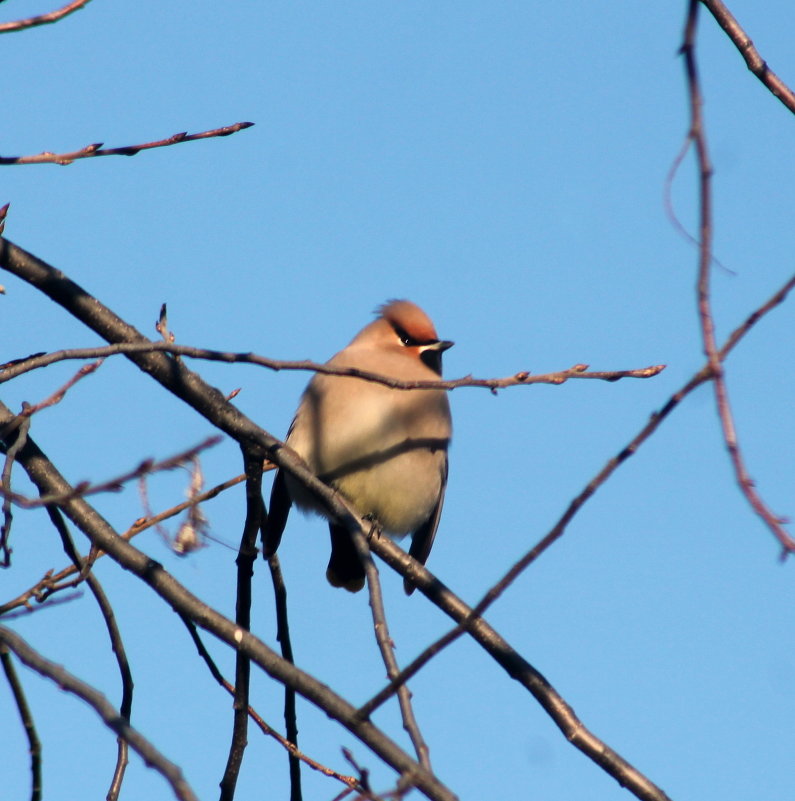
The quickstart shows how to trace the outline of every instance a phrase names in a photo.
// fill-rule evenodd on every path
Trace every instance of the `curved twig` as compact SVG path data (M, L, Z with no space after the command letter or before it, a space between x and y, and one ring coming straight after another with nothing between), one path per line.
M20 718L28 738L29 750L31 765L31 801L40 801L42 794L41 761L41 744L37 734L35 724L24 691L13 664L8 647L0 643L0 661L2 665L19 713Z
M136 752L168 781L177 797L183 801L199 801L185 779L179 767L170 761L141 734L127 723L117 709L110 704L103 694L78 678L59 665L47 659L31 647L18 635L4 626L0 626L0 641L31 669L54 682L62 689L82 699L91 706L109 728L125 739Z

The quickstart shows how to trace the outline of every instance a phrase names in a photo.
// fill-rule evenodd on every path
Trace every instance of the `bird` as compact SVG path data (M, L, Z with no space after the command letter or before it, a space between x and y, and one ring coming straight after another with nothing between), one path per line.
M344 496L361 516L372 520L378 529L398 538L411 534L410 555L424 565L428 558L440 520L448 474L448 450L453 430L448 396L444 390L402 390L359 378L316 373L305 389L285 441L302 458L317 477ZM376 309L377 318L364 327L347 346L325 363L331 367L360 369L390 378L408 381L442 379L442 354L455 343L439 339L430 317L418 306L409 300L391 300ZM329 584L357 593L365 585L365 572L348 530L328 513L312 494L283 468L274 477L267 518L263 526L263 555L268 558L277 552L292 503L302 510L327 516L331 540L331 554L326 573ZM404 578L404 591L410 596L415 586Z

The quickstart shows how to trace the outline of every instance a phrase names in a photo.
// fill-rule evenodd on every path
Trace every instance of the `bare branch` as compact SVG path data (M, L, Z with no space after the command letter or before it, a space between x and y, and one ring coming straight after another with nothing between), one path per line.
M4 616L15 609L22 607L30 608L30 600L34 599L40 604L48 600L53 594L77 586L85 580L86 575L80 575L76 580L66 581L70 577L79 572L73 564L56 573L52 570L48 571L39 582L12 600L0 606L0 616ZM157 515L141 519L120 536L127 541L164 520L177 515L186 509L211 499L227 489L240 483L246 478L244 473L214 487L201 495L163 511ZM106 555L104 551L98 550L91 556L95 560ZM265 469L274 469L271 465Z
M71 0L73 1L57 10L29 18L0 24L0 34L18 31L42 25L56 22L74 12L84 7L91 0Z
M244 631L250 631L252 590L251 585L257 554L256 542L261 525L264 506L261 493L262 473L262 460L244 449L243 455L246 478L246 515L237 558L236 611L236 624ZM220 801L232 801L247 741L249 699L250 659L245 653L237 650L234 707L234 717L232 735L225 771L220 783ZM164 320L165 306L160 320Z
M9 567L12 550L9 544L10 533L13 517L11 510L11 476L13 463L17 453L25 444L30 426L30 418L14 418L13 425L9 423L0 427L0 441L7 438L16 429L16 436L13 442L6 450L6 455L0 480L0 491L3 495L3 522L0 528L0 567Z
M371 556L366 536L360 530L352 532L354 546L365 571L376 640L390 680L394 680L400 673L394 653L394 645L390 636L386 617L378 570ZM427 770L431 770L429 750L419 728L411 703L411 694L403 681L397 685L397 692L404 728L409 735L420 762Z
M728 9L721 0L699 0L707 8L737 48L745 61L748 68L791 112L795 113L795 94L768 66L755 47L752 41Z
M96 371L104 361L100 359L81 367L73 377L46 399L34 405L27 405L20 414L20 417L29 417L45 408L48 408L60 403L71 388L82 379Z
M609 460L601 470L572 502L553 528L498 581L458 625L427 647L380 691L358 709L358 714L363 718L367 718L397 691L398 687L414 675L434 656L461 636L467 629L467 625L476 618L480 618L490 606L520 574L563 534L574 516L585 503L630 456L634 455L637 451L687 395L711 378L711 369L708 362L664 403L660 410L652 414L648 422L630 442L615 456ZM731 333L718 353L721 361L725 360L733 349L762 317L784 301L789 293L795 286L795 275L790 280Z
M114 148L102 149L102 143L94 143L72 152L58 154L46 151L36 155L11 157L0 157L0 166L51 163L62 165L68 165L79 159L114 155L133 156L144 150L171 146L176 144L210 138L222 137L230 135L253 126L253 122L240 122L235 124L198 133L190 134L183 132L177 133L167 138L141 144ZM4 32L0 26L0 33Z
M147 374L246 447L260 448L263 456L283 467L311 490L322 506L351 532L363 524L339 495L318 480L292 450L248 419L219 392L186 367L161 353L128 354L128 358ZM573 744L643 801L664 801L666 794L593 734L583 724L543 677L482 620L473 620L466 628L508 673L531 692ZM66 276L3 238L0 242L0 265L34 286L111 343L146 341L144 336ZM324 704L319 703L305 676L295 687L300 693L332 715L394 767L401 761L414 771L412 781L427 795L432 784L446 795L450 792L418 765L403 752L392 752L393 743L374 738L369 721L361 721L352 707L343 713L336 696ZM448 588L386 537L371 542L371 549L404 576L409 576L428 598L459 623L471 611ZM102 530L92 527L90 536L98 548L106 549L160 593L174 586L172 577L159 581L166 571L151 571L151 562L129 544L113 536L111 528L104 523ZM249 634L213 617L211 626L205 606L199 624L253 652L262 645ZM285 665L274 663L268 649L268 660L261 651L255 661L282 682L289 671ZM87 503L78 497L65 505L65 510L78 525L86 525ZM66 485L60 476L55 480L51 465L38 477L44 487ZM92 522L98 515L91 509Z
M407 775L416 787L434 801L455 801L455 796L436 776L428 772L371 722L357 720L355 707L312 676L287 662L260 640L208 606L184 587L160 565L119 536L107 522L81 497L73 497L62 504L62 510L90 539L97 548L105 551L116 561L143 581L174 609L183 613L234 649L242 651L263 670L279 682L291 684L303 697L337 721L368 746L375 754L399 773ZM42 494L71 494L69 485L30 438L16 458ZM10 411L0 403L0 423L12 417Z
M284 737L263 720L254 708L249 705L247 713L265 735L274 738L289 752L291 756L317 771L328 777L336 779L351 789L355 789L358 785L356 778L339 773L323 765L300 752L295 743ZM185 615L178 613L189 632L200 655L207 665L213 678L233 697L235 696L235 687L224 678L201 639L194 623Z
M424 381L403 381L355 368L335 367L307 360L278 360L247 352L226 352L164 342L147 342L123 343L93 348L70 349L49 354L37 354L0 365L0 384L24 373L62 360L107 357L119 354L129 355L155 353L166 353L211 361L252 364L276 371L285 370L311 371L328 375L354 377L383 384L396 389L441 389L452 390L465 387L485 388L492 391L513 386L540 384L560 385L571 379L592 379L612 382L625 378L652 378L665 369L665 365L657 365L628 370L588 372L588 365L578 364L563 370L545 374L533 374L524 370L503 378L478 379L470 376L452 380Z
M100 493L120 491L125 483L158 472L172 470L195 458L198 453L219 443L223 438L217 435L206 439L197 445L185 451L156 463L152 458L143 461L134 469L113 479L97 484L91 484L87 481L81 482L74 486L71 497L51 496L42 496L38 498L32 498L0 488L0 492L20 507L28 509L51 505L61 505L72 497L81 495L86 496Z
M61 513L57 508L49 506L47 512L61 539L64 550L81 577L85 576L86 581L96 601L106 625L112 649L116 657L122 683L122 699L120 713L126 724L130 722L133 694L133 679L125 649L112 607L99 580L91 571L93 560L82 558L78 552ZM108 793L105 801L116 801L120 792L128 760L128 745L124 737L119 735L117 739L118 747L116 764Z
M689 136L695 147L698 168L700 205L700 241L697 292L698 310L704 350L708 359L724 440L729 453L738 486L757 516L764 522L782 546L782 558L795 551L795 541L782 526L785 521L770 510L760 496L747 470L737 436L722 364L716 341L710 297L710 277L712 234L712 201L711 182L713 171L709 157L702 112L703 102L700 87L695 50L699 0L690 0L681 51L684 56L691 115Z
M54 682L62 689L82 699L94 709L108 727L125 739L134 750L169 782L176 797L183 801L197 801L197 798L186 781L179 767L171 762L121 716L120 712L110 704L103 694L78 678L56 663L49 661L8 628L0 626L0 641L31 669Z
M290 634L287 605L287 593L286 586L277 555L273 554L268 560L274 593L277 628L277 638L283 658L291 664L295 664ZM286 740L293 746L289 751L288 761L291 790L291 801L300 801L302 795L298 744L298 732L295 688L284 685L284 713ZM264 502L260 521L264 524L266 517Z
M24 691L13 664L8 647L3 644L0 647L0 659L24 728L28 738L29 750L31 762L31 801L40 801L42 793L41 766L41 744L36 731L35 724Z

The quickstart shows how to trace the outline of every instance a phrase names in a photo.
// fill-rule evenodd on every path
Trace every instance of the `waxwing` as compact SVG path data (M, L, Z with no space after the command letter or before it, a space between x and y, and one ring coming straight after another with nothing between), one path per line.
M452 429L448 397L444 390L401 390L358 378L315 374L304 392L285 441L322 481L339 491L362 516L369 516L387 533L397 537L413 534L409 553L424 565L430 552L440 518L448 472L448 450ZM439 339L430 318L416 305L408 300L393 300L377 309L378 318L361 330L349 345L330 359L329 366L357 368L400 380L439 380L442 372L442 353L454 343ZM268 519L263 531L264 557L276 553L293 501L301 510L326 513L310 493L284 470L279 470L274 478ZM346 528L330 519L331 555L326 575L331 584L356 593L365 585L365 573ZM410 595L414 587L406 580L403 588Z

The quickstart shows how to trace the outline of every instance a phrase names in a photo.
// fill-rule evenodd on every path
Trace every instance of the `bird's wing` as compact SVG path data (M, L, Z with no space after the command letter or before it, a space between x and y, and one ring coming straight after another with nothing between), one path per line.
M283 470L278 470L273 481L268 514L262 529L263 555L266 559L275 554L279 546L289 513L292 502L287 488Z
M436 504L428 519L417 530L413 535L409 553L417 561L424 565L427 560L433 545L443 506L448 472L448 459L445 458L442 468L442 477L440 493ZM404 578L404 591L410 596L416 588L408 579Z

